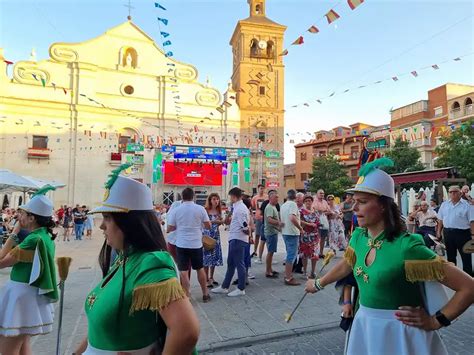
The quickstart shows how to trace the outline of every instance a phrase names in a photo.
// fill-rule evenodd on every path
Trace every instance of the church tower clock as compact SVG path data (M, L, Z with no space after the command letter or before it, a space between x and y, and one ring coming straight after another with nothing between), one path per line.
M241 179L240 186L249 193L260 183L265 182L267 187L283 188L284 115L284 71L283 56L278 55L284 50L283 46L284 34L286 27L275 22L266 17L266 0L247 0L251 16L238 22L230 41L233 53L233 63L232 86L237 93L237 101L241 114L241 123L240 140L242 147L251 149L252 153L251 166L252 182L246 185Z

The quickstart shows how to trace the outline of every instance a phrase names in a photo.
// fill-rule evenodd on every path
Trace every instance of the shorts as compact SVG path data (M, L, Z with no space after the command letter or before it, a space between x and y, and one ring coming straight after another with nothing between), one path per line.
M328 229L324 229L320 228L319 231L321 240L322 239L324 239L328 237L328 233L329 231Z
M267 245L267 249L269 253L276 253L277 251L278 239L278 235L276 234L272 234L274 235L267 235L265 238Z
M189 271L189 265L190 263L193 270L198 270L203 268L203 248L192 249L188 248L184 248L176 247L177 261L179 271Z
M263 236L263 232L262 234L263 229L263 225L262 220L256 220L255 223L255 232L256 236Z
M299 240L299 236L293 235L283 235L283 238L285 243L287 255L286 258L286 263L292 263L296 260L298 253Z

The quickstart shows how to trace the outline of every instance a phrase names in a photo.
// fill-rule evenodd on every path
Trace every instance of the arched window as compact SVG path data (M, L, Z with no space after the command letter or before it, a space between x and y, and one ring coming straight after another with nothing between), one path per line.
M258 56L260 51L259 47L258 46L258 40L254 38L254 39L251 40L250 45L250 55L253 56Z
M472 105L472 100L469 96L468 99L467 97L464 103L465 106Z
M460 110L460 106L459 102L455 101L452 105L451 109L453 110L451 111L456 111Z
M262 5L258 4L255 6L255 12L256 14L260 14L261 12L261 6Z
M267 53L267 57L272 58L274 57L275 47L274 42L270 40L270 41L267 42L267 50L266 48Z
M120 132L118 144L119 150L117 150L121 153L122 153L126 152L127 146L127 144L134 143L138 143L139 141L139 133L133 129L131 128L125 128L120 131Z
M134 48L130 47L129 47L124 50L122 48L121 65L124 67L135 68L137 67L137 63L138 57L137 52Z

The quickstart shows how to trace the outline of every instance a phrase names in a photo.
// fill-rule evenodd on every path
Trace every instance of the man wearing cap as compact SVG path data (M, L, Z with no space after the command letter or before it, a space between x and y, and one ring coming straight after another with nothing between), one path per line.
M181 280L183 287L189 296L190 282L188 274L189 264L191 264L192 269L196 270L199 282L203 295L203 301L207 303L210 299L207 287L207 278L204 269L203 260L202 227L210 229L211 225L210 220L206 211L203 207L194 202L194 192L190 187L183 189L182 196L182 204L169 216L168 225L168 232L176 231L176 250Z
M287 255L285 263L285 275L284 284L291 286L296 286L301 284L293 278L293 264L297 257L298 253L299 238L303 230L300 221L300 215L299 210L295 201L296 197L296 191L292 189L287 192L287 200L281 207L280 213L282 222L284 224L282 228L282 233L286 248Z
M456 264L457 251L459 251L462 261L464 271L473 277L472 260L471 254L464 253L462 249L465 243L474 237L474 206L461 198L462 193L459 186L451 186L449 189L450 200L442 203L438 213L438 219L437 238L441 240L441 234L443 231L448 261Z

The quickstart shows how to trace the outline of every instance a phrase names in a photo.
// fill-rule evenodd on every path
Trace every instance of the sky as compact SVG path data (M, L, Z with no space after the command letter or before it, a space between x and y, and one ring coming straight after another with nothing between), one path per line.
M309 139L315 131L360 122L377 125L388 124L390 120L389 110L427 98L427 91L449 82L474 85L474 0L417 0L367 0L353 12L344 0L266 0L267 17L288 27L285 36L285 46L290 52L285 58L285 163L294 162L294 151L290 139L297 143ZM163 30L169 32L175 59L198 67L200 82L209 77L212 85L224 91L230 78L232 67L232 54L229 41L238 20L249 16L247 0L158 0L168 11L158 11L154 6L154 0L131 0L133 22L161 44L157 16L169 19L168 26L161 25ZM28 60L33 47L39 60L48 58L48 47L55 42L81 42L97 36L126 20L128 0L59 0L50 1L28 0L0 0L0 44L6 58L11 61ZM329 26L323 15L333 8L341 17ZM305 43L299 47L290 45L300 35L304 35ZM313 23L321 31L315 35L305 32ZM419 75L415 78L408 73L416 69ZM439 70L430 69L432 64L439 64ZM399 76L397 83L392 80L393 76ZM461 56L461 62L452 60ZM323 104L315 102L320 97Z

